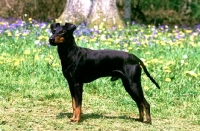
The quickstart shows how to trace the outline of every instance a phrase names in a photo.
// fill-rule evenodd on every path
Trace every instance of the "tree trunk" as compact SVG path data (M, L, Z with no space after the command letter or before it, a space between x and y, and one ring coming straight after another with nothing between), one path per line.
M92 3L91 0L67 0L67 2L63 12L61 15L56 21L57 22L64 24L66 22L72 23L75 24L81 24L82 22L86 22L87 19L90 12Z
M124 28L124 23L121 19L118 13L117 7L116 4L116 0L94 0L93 3L94 1L93 5L92 10L87 22L89 26L90 27L94 27L96 25L101 25L105 27L106 28L117 27Z
M118 27L124 28L124 24L123 22L120 18L116 5L116 0L67 0L67 2L62 15L55 21L63 24L66 22L72 23L75 24L87 23L89 27L93 27L96 25L101 25L105 27L105 28Z
M124 19L126 24L130 24L131 22L131 0L125 0L124 3Z

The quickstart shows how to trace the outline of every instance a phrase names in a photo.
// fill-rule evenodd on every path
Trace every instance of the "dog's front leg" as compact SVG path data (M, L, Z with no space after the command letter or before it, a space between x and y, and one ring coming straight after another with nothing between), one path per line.
M73 114L72 118L69 119L73 122L77 122L80 121L81 115L82 100L83 84L77 83L78 84L74 84L73 87L71 84L70 89L70 90L72 98L72 102Z

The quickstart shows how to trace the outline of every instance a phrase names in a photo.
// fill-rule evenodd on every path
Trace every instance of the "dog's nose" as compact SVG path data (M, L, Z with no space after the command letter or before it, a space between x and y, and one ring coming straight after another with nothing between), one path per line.
M49 40L50 45L52 43L54 43L54 38L50 37Z

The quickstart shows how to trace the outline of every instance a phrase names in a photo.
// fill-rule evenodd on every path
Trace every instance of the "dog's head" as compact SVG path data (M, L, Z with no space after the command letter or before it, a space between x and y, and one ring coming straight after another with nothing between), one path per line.
M68 23L65 23L65 25L60 25L60 23L55 23L57 24L51 24L50 28L51 28L52 35L49 39L49 43L54 46L64 43L71 39L73 39L73 35L72 37L74 31L76 28L76 26L72 24Z

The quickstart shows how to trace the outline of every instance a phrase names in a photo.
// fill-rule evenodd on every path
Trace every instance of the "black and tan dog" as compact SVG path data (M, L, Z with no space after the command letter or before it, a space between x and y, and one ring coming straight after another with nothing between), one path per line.
M114 81L120 78L122 81L125 89L136 103L138 107L139 111L139 120L143 122L144 118L144 109L146 113L146 122L151 124L150 108L149 104L144 97L141 84L141 73L142 67L146 74L155 85L160 89L159 85L156 82L150 75L142 61L134 55L126 52L113 50L93 50L86 48L78 47L75 42L73 35L74 30L77 29L75 25L68 23L61 25L58 23L56 24L52 24L51 27L52 35L49 39L50 44L57 47L58 52L61 62L63 75L67 79L69 86L72 98L73 115L70 121L79 122L81 117L82 96L83 88L83 84L90 82L98 78L103 77L111 76L111 81Z

